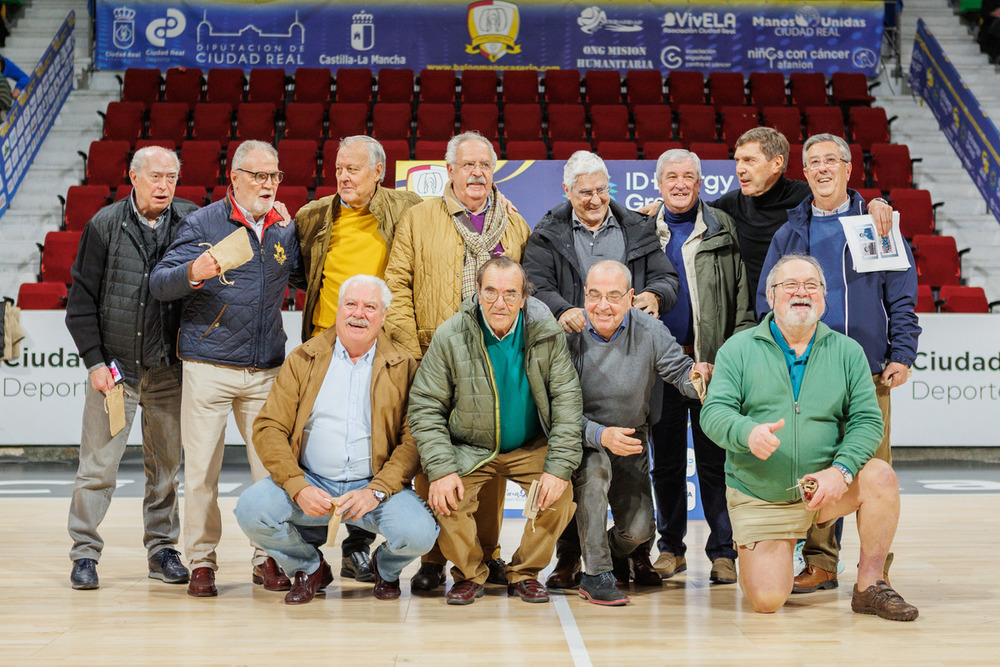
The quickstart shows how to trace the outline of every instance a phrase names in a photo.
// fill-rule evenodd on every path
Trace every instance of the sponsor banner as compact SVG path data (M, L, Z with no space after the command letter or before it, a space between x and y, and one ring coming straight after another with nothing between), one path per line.
M38 63L30 73L29 83L14 102L5 122L0 127L0 217L5 212L60 110L73 87L73 65L75 13L70 12Z
M596 4L588 1L509 2L505 0L447 1L432 4L382 0L367 3L276 0L266 3L236 3L225 0L97 0L95 66L106 69L188 67L283 68L290 72L299 67L438 68L627 70L772 71L862 72L870 76L877 74L885 9L882 0L859 0L802 4L775 1L750 4L719 1L659 3L652 0Z
M922 20L918 22L908 82L913 90L925 100L939 122L942 130L986 201L989 211L1000 221L1000 156L1000 133L994 123L983 111L978 101L965 85L960 76Z
M530 227L534 227L548 211L566 200L562 184L564 161L558 160L534 161L498 160L493 179L502 193L513 202ZM654 178L655 160L605 161L609 171L611 197L619 203L634 210L660 198ZM396 187L414 191L424 197L441 196L448 181L445 161L397 161L396 166ZM703 182L700 195L706 201L711 201L732 190L740 188L735 173L735 161L702 161Z

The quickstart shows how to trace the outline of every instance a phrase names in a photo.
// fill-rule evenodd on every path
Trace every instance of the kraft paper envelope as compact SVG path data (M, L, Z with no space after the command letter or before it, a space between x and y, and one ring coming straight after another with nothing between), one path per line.
M112 390L105 392L105 410L109 416L110 434L112 437L118 434L125 426L124 387L120 384L115 386Z
M240 266L253 259L254 255L246 230L241 228L236 230L214 245L206 243L199 244L209 246L209 252L220 266L221 270L219 278L222 283L228 285L235 284L225 278L225 272Z
M326 544L328 546L334 546L342 519L342 516L337 515L336 512L338 506L336 504L332 504L330 511L330 516L328 524L328 538Z
M704 403L707 392L707 386L703 374L697 370L691 373L690 381L697 393L701 403Z

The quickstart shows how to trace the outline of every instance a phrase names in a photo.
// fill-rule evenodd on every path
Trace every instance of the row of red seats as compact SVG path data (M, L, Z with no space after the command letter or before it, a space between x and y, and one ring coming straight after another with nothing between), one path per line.
M869 90L879 83L870 84L862 73L834 73L828 83L822 73L792 73L787 81L781 73L752 73L746 80L736 72L712 72L707 79L700 72L672 71L664 79L657 70L628 70L623 81L617 71L587 71L583 76L575 69L545 71L540 82L537 70L510 70L501 77L496 70L464 70L459 78L455 71L423 69L416 78L412 69L381 69L376 78L369 69L340 68L335 76L326 68L299 68L291 78L281 69L251 69L248 81L240 69L211 68L204 78L200 69L171 68L164 78L157 69L127 69L122 80L122 100L139 102L147 107L159 100L184 103L190 107L201 101L226 103L234 108L243 101L283 105L290 83L292 102L317 102L327 106L333 102L456 103L533 103L560 104L569 103L642 105L669 103L674 110L681 104L712 104L716 107L752 105L761 111L768 106L794 105L803 110L814 105L869 106L874 99Z
M984 314L991 313L994 306L1000 305L1000 301L989 302L983 288L976 286L946 285L941 287L936 298L933 290L930 285L918 285L917 305L915 309L917 313L961 313Z

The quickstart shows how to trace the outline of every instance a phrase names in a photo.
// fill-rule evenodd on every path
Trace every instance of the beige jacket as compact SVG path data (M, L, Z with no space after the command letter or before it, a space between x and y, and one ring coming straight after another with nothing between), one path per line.
M392 301L385 323L386 330L392 338L417 359L422 358L437 327L459 311L462 302L461 279L465 244L452 221L452 216L463 213L464 209L456 199L437 197L414 206L404 214L397 227L387 266L385 279L392 294ZM520 263L524 247L531 232L523 217L511 213L501 243L505 255Z
M338 194L311 202L299 210L295 217L296 234L299 242L305 280L307 287L302 320L302 342L312 337L314 311L319 301L324 266L329 248L331 232L341 208L341 201ZM391 250L395 227L406 210L422 201L420 196L410 191L389 189L378 186L370 204L370 210L379 223L378 232Z
M315 401L332 359L336 335L335 329L330 329L292 350L275 379L267 399L254 422L253 445L274 482L283 488L291 498L308 485L299 463L303 429L312 412ZM418 363L381 332L377 340L371 380L371 436L372 442L371 463L374 476L368 487L390 495L403 489L420 469L419 455L406 421L408 394Z

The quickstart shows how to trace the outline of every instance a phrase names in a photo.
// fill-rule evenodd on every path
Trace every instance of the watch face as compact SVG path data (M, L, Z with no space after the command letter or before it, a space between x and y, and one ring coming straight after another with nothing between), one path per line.
M383 502L387 496L385 492L373 489L373 494L378 502Z

